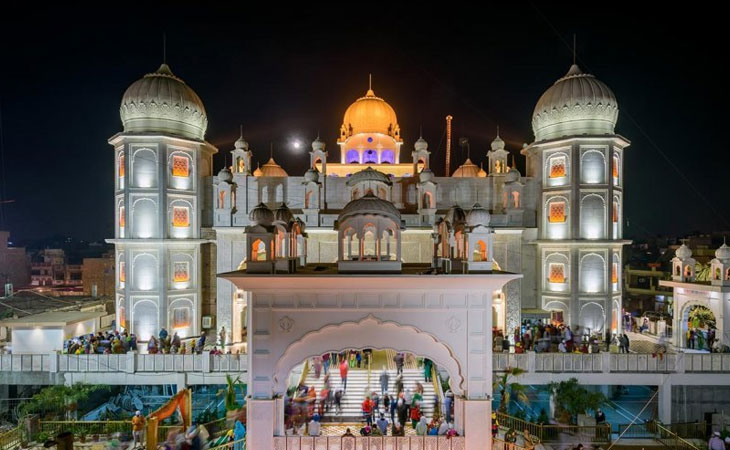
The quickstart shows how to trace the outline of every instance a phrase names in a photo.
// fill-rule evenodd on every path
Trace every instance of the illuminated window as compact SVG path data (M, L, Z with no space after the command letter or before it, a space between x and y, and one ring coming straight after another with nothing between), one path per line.
M565 157L555 157L550 159L550 178L558 178L566 176L566 161Z
M725 280L730 280L730 268L728 268L727 270L726 268L725 276Z
M126 309L124 306L120 306L119 309L119 324L122 328L126 328Z
M618 156L614 155L613 157L612 170L612 177L614 178L614 182L618 182L617 181L619 174L619 160Z
M266 261L267 259L266 250L266 246L262 240L258 239L253 242L251 252L253 262L254 261Z
M480 240L476 243L473 254L474 261L487 261L487 247L484 241Z
M225 204L225 191L220 191L219 194L218 203L218 207L219 209L223 209Z
M617 201L613 201L613 206L612 219L613 223L618 223L618 203Z
M175 262L173 266L173 278L174 282L186 282L190 280L189 271L189 262Z
M714 279L717 280L721 280L721 271L719 267L718 266L715 270L715 275Z
M119 165L118 170L118 174L120 178L124 178L125 174L125 158L124 154L120 154L118 163Z
M237 164L236 162L237 172L240 173L244 173L245 171L245 166L244 161L242 157L237 157Z
M611 279L614 284L618 282L618 265L617 263L613 263L612 266L612 270Z
M566 206L565 202L561 201L557 202L558 201L549 203L549 219L548 219L550 223L562 223L566 221Z
M684 273L685 277L691 277L692 275L692 270L691 266L687 265L685 268Z
M173 329L186 328L190 326L190 309L186 307L181 307L179 308L174 308L172 312L173 320Z
M180 177L189 177L189 160L187 157L174 155L172 159L172 175Z
M119 226L120 228L124 228L125 226L125 208L124 206L120 206L119 209Z
M518 191L514 191L512 192L513 200L513 204L514 208L520 208L520 194Z
M119 275L120 287L124 287L124 284L126 280L126 266L125 262L121 261L119 264Z
M173 217L172 219L174 227L190 227L189 214L189 207L173 207Z
M565 283L565 265L561 263L551 263L549 266L549 272L548 279L550 283Z

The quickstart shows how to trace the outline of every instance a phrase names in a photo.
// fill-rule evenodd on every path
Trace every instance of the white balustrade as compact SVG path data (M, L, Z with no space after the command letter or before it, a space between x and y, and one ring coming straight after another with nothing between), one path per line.
M334 436L320 436L316 437L296 436L274 437L273 450L343 450L347 449L358 450L388 450L411 449L436 450L465 450L465 438L460 436L449 438L442 436L407 436L403 437L383 436L372 436L368 437L358 436L354 437Z

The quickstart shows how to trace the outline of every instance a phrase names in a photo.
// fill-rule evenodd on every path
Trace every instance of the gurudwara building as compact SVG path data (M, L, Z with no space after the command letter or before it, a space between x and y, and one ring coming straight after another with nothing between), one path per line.
M535 142L511 153L497 134L490 147L486 171L467 159L449 177L431 171L429 145L422 137L411 143L404 142L395 110L370 88L345 111L334 155L318 137L311 145L309 169L303 174L290 174L272 156L266 164L254 166L251 148L242 135L233 145L231 165L213 175L212 158L219 150L205 140L207 117L203 102L187 84L164 65L132 84L124 94L120 111L124 129L109 140L115 152L115 193L118 324L145 338L161 326L178 331L181 336L198 334L204 328L226 329L229 342L245 342L247 296L229 281L215 275L240 269L264 257L269 249L261 239L249 242L245 232L257 211L270 210L280 253L273 255L272 273L291 264L334 263L343 258L375 258L395 268L396 263L421 263L449 271L461 271L464 264L447 265L446 260L471 261L491 260L499 270L523 275L494 293L492 305L494 327L510 331L525 317L542 317L595 331L619 331L622 245L623 153L629 142L614 131L619 109L614 94L604 83L574 65L540 97L532 115ZM362 203L373 203L374 196L400 215L402 226L397 230L371 228L355 231L337 230L338 220ZM491 242L466 239L470 213L485 214ZM526 174L517 171L514 157L525 158ZM338 253L338 242L347 241L344 254ZM392 242L397 234L400 241L399 254Z

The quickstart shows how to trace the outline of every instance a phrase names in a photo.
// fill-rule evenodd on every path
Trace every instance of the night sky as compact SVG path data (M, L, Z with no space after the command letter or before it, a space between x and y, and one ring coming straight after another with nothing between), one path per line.
M553 6L541 3L469 10L405 7L365 4L353 11L333 7L317 12L314 2L306 12L289 10L282 2L274 12L222 5L203 9L197 4L149 2L102 10L66 5L41 9L5 11L0 20L2 67L0 71L4 156L0 176L5 198L15 202L3 204L4 225L17 243L61 233L77 239L92 240L113 237L113 153L107 138L122 130L118 107L126 87L162 63L163 31L167 36L167 63L202 97L210 121L206 138L221 150L215 158L215 173L221 168L242 123L257 160L265 163L273 141L276 160L292 175L302 175L308 164L306 150L294 151L288 143L297 138L309 143L319 132L327 144L331 161L340 158L335 143L346 107L367 90L368 73L373 73L373 90L395 108L405 142L401 158L408 161L421 125L430 150L435 173L443 174L445 115L452 114L455 137L469 137L473 162L482 162L498 125L509 150L516 154L523 143L532 141L531 114L540 95L570 68L573 32L577 34L578 64L611 87L618 99L620 112L616 131L633 142L626 152L625 205L626 237L730 230L727 124L729 98L727 37L723 14L707 11L641 11L611 3L600 3L602 10L591 10L586 2ZM456 145L451 170L466 157ZM524 158L518 156L518 166L524 172Z

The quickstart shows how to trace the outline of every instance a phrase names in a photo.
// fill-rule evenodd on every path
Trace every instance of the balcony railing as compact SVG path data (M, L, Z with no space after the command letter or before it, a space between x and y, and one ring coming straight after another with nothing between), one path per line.
M247 368L247 354L227 354L215 355L205 352L201 354L185 354L181 355L159 354L138 354L134 353L118 354L84 354L80 355L62 354L14 354L0 355L0 371L9 372L120 372L124 373L147 372L245 372Z
M363 449L415 449L461 450L465 448L464 437L456 437L448 438L444 436L407 436L403 437L385 436L354 437L336 436L320 436L316 437L296 436L274 437L274 449L317 449L324 448L328 450Z
M695 372L712 373L730 373L730 354L693 354L685 353L660 355L635 353L627 354L604 353L590 354L568 353L538 353L530 352L521 354L493 353L493 370L500 373L508 368L518 367L529 372L539 373L543 372L556 373L673 373Z

